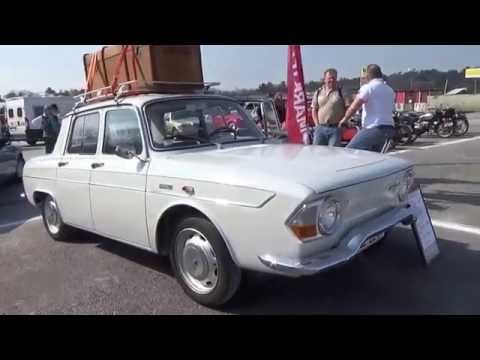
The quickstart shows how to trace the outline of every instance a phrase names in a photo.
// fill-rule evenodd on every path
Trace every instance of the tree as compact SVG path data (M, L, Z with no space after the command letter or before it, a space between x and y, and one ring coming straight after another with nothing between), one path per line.
M6 99L16 97L18 96L16 92L12 90L10 91L4 96Z
M45 95L47 96L51 95L56 96L57 94L57 92L53 89L50 87L48 87L45 91Z

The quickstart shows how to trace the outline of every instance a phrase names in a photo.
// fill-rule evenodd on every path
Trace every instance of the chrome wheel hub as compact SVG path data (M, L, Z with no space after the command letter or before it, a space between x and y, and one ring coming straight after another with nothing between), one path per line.
M176 257L179 270L182 277L190 289L200 294L208 294L214 289L218 281L218 271L216 255L210 243L206 237L195 229L184 229L177 235L176 244Z
M50 200L47 200L44 206L45 206L45 219L49 230L52 234L56 234L59 232L60 226L60 220L56 204L54 200L52 199L48 199Z

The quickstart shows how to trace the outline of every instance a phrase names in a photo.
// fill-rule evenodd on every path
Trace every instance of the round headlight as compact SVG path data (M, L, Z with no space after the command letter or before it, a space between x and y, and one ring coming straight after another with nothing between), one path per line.
M318 213L318 217L317 221L319 230L322 234L331 234L333 231L340 215L340 205L338 201L332 198L326 198L322 203L319 208Z

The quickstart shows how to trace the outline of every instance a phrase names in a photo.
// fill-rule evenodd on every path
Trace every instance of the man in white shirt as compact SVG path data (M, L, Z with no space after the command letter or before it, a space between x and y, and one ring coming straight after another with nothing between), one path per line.
M340 122L338 126L349 126L348 121L357 110L362 106L362 129L351 141L347 146L349 148L381 152L385 144L394 134L394 123L392 114L395 107L394 103L395 95L393 89L384 81L381 69L378 65L371 64L367 68L367 77L368 83L362 86L356 98L349 108Z

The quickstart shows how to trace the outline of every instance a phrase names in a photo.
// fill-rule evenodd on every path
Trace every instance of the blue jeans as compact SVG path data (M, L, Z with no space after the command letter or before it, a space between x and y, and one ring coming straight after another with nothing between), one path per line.
M381 152L387 140L394 136L394 128L391 126L379 126L373 128L367 129L363 129L358 132L347 146L348 148L371 151L377 152Z
M340 146L341 144L341 129L337 127L329 127L320 125L315 128L313 140L313 145L319 145Z

